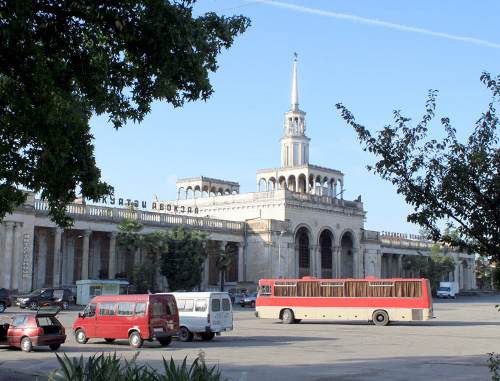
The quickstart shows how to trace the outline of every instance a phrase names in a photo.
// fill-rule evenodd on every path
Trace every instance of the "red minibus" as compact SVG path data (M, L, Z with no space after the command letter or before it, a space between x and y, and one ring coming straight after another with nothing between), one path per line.
M89 338L103 338L110 343L117 339L128 339L131 346L139 349L145 340L152 341L157 339L162 346L169 345L173 336L177 336L179 329L179 317L176 302L174 296L170 294L138 294L134 295L106 295L94 297L75 321L73 331L77 342L84 345Z
M255 315L260 318L281 319L284 324L297 323L303 319L341 321L372 321L377 325L386 325L392 321L421 321L433 319L433 304L429 279L381 279L370 277L363 279L318 279L311 277L305 277L301 279L262 279L259 283L259 294L256 300L256 308Z

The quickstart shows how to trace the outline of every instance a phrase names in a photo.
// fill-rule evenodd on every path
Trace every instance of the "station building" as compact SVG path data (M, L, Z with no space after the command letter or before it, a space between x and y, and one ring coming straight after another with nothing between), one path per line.
M184 179L177 181L177 198L173 200L160 200L155 196L149 207L145 202L110 199L107 206L76 203L68 207L68 213L76 220L74 226L68 229L59 229L49 220L47 203L36 199L32 193L25 204L6 217L0 226L0 286L15 291L23 292L46 286L72 286L78 280L121 277L130 279L133 264L141 261L145 253L121 251L116 248L117 227L122 219L136 219L144 225L144 232L168 228L178 224L205 231L223 248L229 246L238 253L226 278L226 287L255 290L261 278L296 278L306 276L323 278L408 277L402 266L404 255L418 255L429 256L433 243L424 241L416 237L364 229L365 211L360 197L355 200L344 200L344 174L339 170L314 165L309 162L309 139L306 134L306 113L299 109L297 81L297 60L294 64L291 110L285 112L281 142L281 167L257 170L257 192L241 193L238 182L202 177ZM448 275L446 280L459 282L461 290L475 289L475 256L442 247L442 254L453 256L457 265L456 270ZM210 256L205 266L202 290L217 289L220 279ZM167 284L163 281L157 288L167 290ZM137 208L127 208L127 203Z

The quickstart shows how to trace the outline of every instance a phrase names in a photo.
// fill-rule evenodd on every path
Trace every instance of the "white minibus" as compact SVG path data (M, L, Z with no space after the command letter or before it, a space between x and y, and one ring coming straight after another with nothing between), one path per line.
M233 316L231 300L227 292L173 292L177 304L179 315L179 332L178 337L182 342L191 341L195 335L200 337L203 340L212 340L216 334L219 335L223 332L227 332L233 330Z

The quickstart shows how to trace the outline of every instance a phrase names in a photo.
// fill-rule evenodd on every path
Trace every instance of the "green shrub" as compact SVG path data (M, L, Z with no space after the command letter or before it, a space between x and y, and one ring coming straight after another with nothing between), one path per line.
M500 355L493 353L488 353L489 355L489 368L491 373L493 373L492 378L493 381L500 381Z
M172 357L169 363L164 358L163 361L165 372L165 376L159 375L158 380L165 381L221 381L221 373L215 365L211 368L207 368L204 358L204 354L201 350L198 356L188 370L187 365L187 357L185 357L183 363L177 368Z
M60 367L49 375L49 380L80 381L197 381L221 381L221 373L216 365L210 368L205 365L204 354L201 350L198 356L189 368L187 365L187 357L185 357L181 365L176 366L173 357L168 363L164 358L163 361L165 375L161 374L155 369L147 365L137 366L136 360L140 352L137 352L130 361L125 360L124 364L120 361L115 352L113 355L95 354L89 357L85 362L82 354L79 358L70 358L64 353L60 356L56 354Z

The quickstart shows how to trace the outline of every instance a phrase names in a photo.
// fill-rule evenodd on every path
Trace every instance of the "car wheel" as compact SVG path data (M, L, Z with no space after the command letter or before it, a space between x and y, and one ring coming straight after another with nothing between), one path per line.
M171 343L172 339L172 337L169 337L165 338L159 339L159 344L160 342L161 346L167 346Z
M6 304L2 302L0 302L0 313L3 313L4 312L6 308Z
M32 301L28 303L30 304L28 305L31 310L36 310L38 307L38 303L36 301Z
M61 344L50 344L49 346L51 350L58 350L60 348Z
M111 338L105 338L105 340L107 343L111 343L115 341L115 339Z
M282 313L282 317L281 319L284 324L290 324L294 322L294 316L293 311L289 309L285 309Z
M245 307L245 304L244 303L240 303L241 308L242 307Z
M215 333L211 332L204 332L200 334L201 339L205 341L209 341L213 339L215 337Z
M67 301L63 301L62 304L64 310L68 309L69 307L69 302Z
M29 337L24 337L21 341L21 347L22 351L26 352L30 352L32 350L33 346L31 341Z
M143 340L140 335L139 332L135 331L131 333L129 337L129 345L135 348L139 348L142 346L143 342Z
M387 312L382 310L378 310L380 311L375 311L373 315L373 321L375 325L384 326L388 324L389 322L389 318Z
M85 344L88 340L85 333L83 329L78 329L76 332L75 337L76 341L80 344Z
M255 308L255 301L252 301L250 305L252 308Z
M178 336L179 340L183 342L187 342L192 341L194 336L192 332L187 328L185 327L181 327L179 331Z

